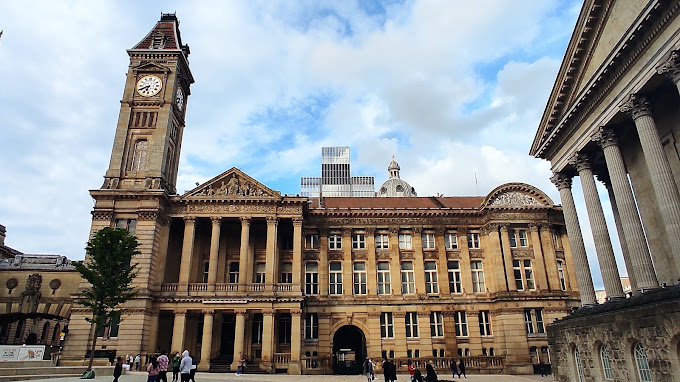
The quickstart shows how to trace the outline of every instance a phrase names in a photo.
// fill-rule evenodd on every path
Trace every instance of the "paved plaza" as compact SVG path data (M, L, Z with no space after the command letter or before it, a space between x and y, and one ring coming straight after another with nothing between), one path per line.
M364 382L367 380L361 375L301 375L267 374L262 375L258 374L236 376L232 373L202 373L200 372L196 374L196 382L234 382L238 381L245 382L314 382L322 379L326 382ZM553 381L552 376L546 377L542 377L535 375L468 375L467 380L478 382L500 382ZM119 382L146 382L146 372L129 372L119 378ZM54 378L50 379L34 380L34 382L84 382L78 378ZM97 382L112 382L112 376L101 376L94 379ZM409 376L401 373L398 377L398 382L408 382ZM439 374L440 380L446 380L450 381L450 375L443 375ZM375 382L383 382L382 375L378 375Z

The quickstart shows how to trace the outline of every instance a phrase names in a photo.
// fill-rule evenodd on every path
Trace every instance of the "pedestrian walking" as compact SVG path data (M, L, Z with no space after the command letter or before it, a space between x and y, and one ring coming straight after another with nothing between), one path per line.
M416 368L414 362L413 364L411 360L408 360L408 368L411 382L412 381L413 381Z
M182 358L180 364L180 372L181 382L188 382L191 377L190 373L192 364L192 359L189 355L188 349L182 352Z
M238 362L237 366L237 370L236 375L239 376L243 374L244 374L246 364L246 360L242 353L239 353L239 355L237 361Z
M113 382L118 382L118 380L122 373L122 368L123 370L122 364L123 362L122 357L118 357L116 366L114 367L113 378L114 376Z
M464 361L465 360L461 359L459 365L458 370L459 368L459 378L461 374L466 378L465 367Z
M451 362L452 378L456 379L455 378L455 376L458 374L459 379L460 377L460 373L459 373L455 359L452 359Z
M421 373L419 369L416 368L414 371L413 380L415 382L423 382L423 378Z
M157 360L159 367L159 372L157 380L159 382L168 382L167 379L167 375L169 363L169 360L165 351L162 351L160 356L157 359Z
M195 357L191 357L192 363L190 371L190 378L192 382L195 382L195 375L197 368L198 361L197 360Z
M384 359L382 364L382 368L384 376L384 381L386 382L390 382L391 368L388 360L386 359Z
M367 356L363 364L363 373L366 377L367 378L367 382L371 382L373 378L373 366L371 361Z
M390 381L396 381L397 379L397 370L396 366L392 360L389 361L390 373Z
M431 360L426 366L426 377L428 382L438 382L438 378L436 372L435 373Z
M137 354L134 359L135 369L136 371L140 371L141 354Z

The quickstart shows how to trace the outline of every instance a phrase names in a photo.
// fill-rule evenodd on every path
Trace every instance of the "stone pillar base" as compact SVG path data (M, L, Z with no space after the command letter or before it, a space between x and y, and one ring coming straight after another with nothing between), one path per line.
M272 362L268 361L261 361L259 365L260 370L264 371L268 373L274 373L273 369L273 365Z
M239 364L238 360L236 360L232 362L230 366L231 371L232 371L236 372L238 369L238 364Z
M504 373L515 375L530 375L534 373L533 365L530 363L511 363L513 364L508 364Z
M209 361L205 361L207 362L202 362L197 365L197 371L207 372L210 368L210 364Z
M292 375L301 375L301 366L300 362L289 362L288 367L287 374Z

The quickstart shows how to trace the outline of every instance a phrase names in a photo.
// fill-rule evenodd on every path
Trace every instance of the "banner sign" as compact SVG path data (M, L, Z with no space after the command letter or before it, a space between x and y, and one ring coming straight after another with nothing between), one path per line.
M45 352L45 346L33 346L11 345L0 345L0 361L38 361L43 360Z

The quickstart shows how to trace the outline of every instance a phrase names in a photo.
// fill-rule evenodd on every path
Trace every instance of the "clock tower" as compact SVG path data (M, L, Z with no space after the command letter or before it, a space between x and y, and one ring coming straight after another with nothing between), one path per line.
M163 190L170 194L175 194L177 173L187 100L190 90L190 86L194 81L188 64L189 46L182 44L178 20L175 14L162 14L161 19L145 37L128 52L130 60L110 162L102 189L141 190Z

